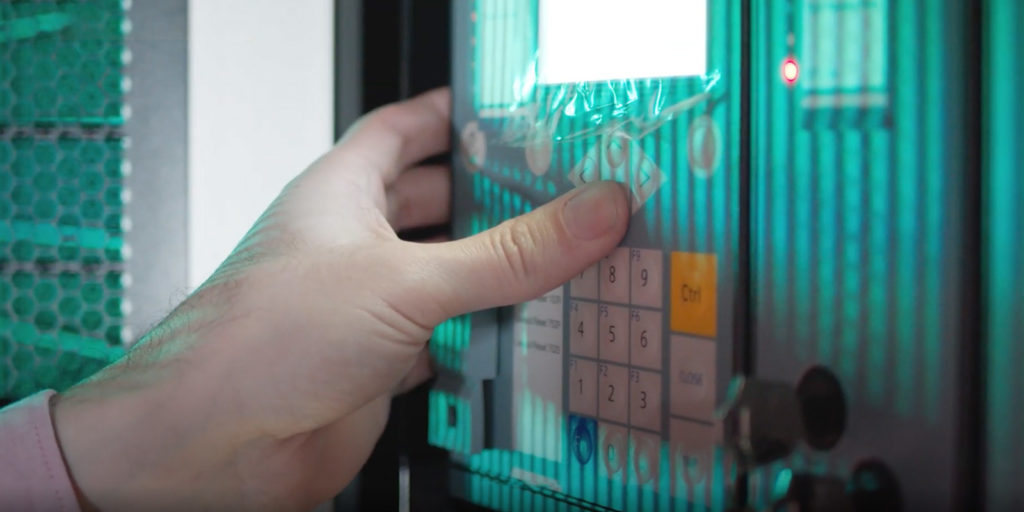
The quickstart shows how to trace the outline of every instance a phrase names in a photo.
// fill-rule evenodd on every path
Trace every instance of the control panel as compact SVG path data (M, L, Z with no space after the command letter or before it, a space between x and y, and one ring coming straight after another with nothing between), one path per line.
M455 4L454 28L453 122L456 147L453 209L456 237L477 233L598 178L620 181L629 188L633 217L622 245L562 286L524 305L462 317L442 326L431 345L442 367L434 398L433 440L455 453L455 496L497 510L556 503L601 510L948 510L967 507L985 484L991 499L1010 504L1020 473L1012 456L1021 444L1012 399L1012 310L1020 248L1013 244L1015 167L1010 136L1020 117L1011 102L1013 77L992 80L991 101L1003 101L986 147L999 168L989 168L988 200L1002 207L988 219L996 245L986 248L999 284L981 284L978 204L979 142L967 134L980 114L965 78L977 71L967 5L947 0L928 7L890 0L678 1L607 2L475 0ZM990 389L979 387L980 289L1001 308L987 320L992 340ZM978 409L987 392L989 460L979 459ZM1018 41L1002 19L990 20L992 49ZM993 0L993 12L1015 11L1008 3ZM1012 70L1005 50L992 60ZM987 482L975 476L988 463Z
M431 441L453 451L455 496L486 507L508 510L534 504L570 503L583 509L648 510L719 510L727 504L734 469L723 447L716 408L724 401L734 370L739 222L738 115L739 1L648 0L625 9L615 2L478 0L454 3L453 71L454 177L454 235L468 236L530 210L574 188L596 180L618 180L629 190L632 218L623 244L563 285L534 300L505 310L477 313L442 324L431 343L441 369L432 398ZM590 37L597 26L618 35L614 38Z

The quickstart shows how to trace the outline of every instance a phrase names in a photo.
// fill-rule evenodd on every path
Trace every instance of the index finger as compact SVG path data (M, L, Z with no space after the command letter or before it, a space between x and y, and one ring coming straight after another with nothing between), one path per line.
M445 87L427 92L407 100L378 108L360 119L348 130L339 142L338 149L356 157L369 166L371 171L378 173L385 184L389 184L405 169L429 157L446 151L450 144L450 112L451 104L449 88Z

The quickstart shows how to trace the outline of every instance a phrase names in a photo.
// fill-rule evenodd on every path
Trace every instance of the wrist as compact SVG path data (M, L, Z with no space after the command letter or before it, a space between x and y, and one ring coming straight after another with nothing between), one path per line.
M157 386L149 385L135 389L127 389L114 378L99 376L55 397L52 405L54 426L69 475L77 490L83 509L97 508L107 510L144 507L160 500L162 493L181 491L191 476L181 472L197 466L192 460L198 446L205 443L179 419L184 415L172 397Z
M197 378L195 365L181 357L166 357L167 353L180 349L182 344L197 342L193 333L186 337L185 329L171 328L159 339L150 339L138 350L89 379L54 397L51 403L54 427L69 474L84 510L152 509L156 503L171 509L189 508L179 505L217 501L203 485L210 473L223 469L232 451L237 449L237 430L218 422L214 404L208 402L210 379ZM158 358L149 356L159 352L163 355ZM173 322L173 315L165 324Z
M50 413L54 434L56 438L58 447L64 466L65 471L74 493L75 499L79 506L80 512L96 512L99 510L96 506L85 494L75 479L69 464L66 452L65 445L61 440L60 433L57 427L57 404L61 399L61 395L53 395L49 402Z

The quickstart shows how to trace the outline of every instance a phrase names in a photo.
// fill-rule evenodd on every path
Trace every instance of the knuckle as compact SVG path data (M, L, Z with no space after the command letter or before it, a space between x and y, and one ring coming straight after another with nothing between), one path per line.
M368 114L365 121L370 129L375 132L390 134L396 137L401 143L405 133L400 129L402 122L405 117L405 113L399 104L390 104L378 108Z
M494 239L494 251L507 269L509 278L516 282L526 280L535 271L532 256L540 248L541 236L536 229L524 222L508 221L502 228L497 230Z
M393 123L396 117L398 108L396 104L387 104L373 109L367 116L367 121L374 123L382 123L386 125Z

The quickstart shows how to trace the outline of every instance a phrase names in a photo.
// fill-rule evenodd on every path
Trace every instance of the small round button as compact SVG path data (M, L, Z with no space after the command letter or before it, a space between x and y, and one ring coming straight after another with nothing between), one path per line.
M623 460L626 456L626 445L624 436L621 431L614 430L608 432L605 438L604 447L604 462L608 475L614 475L623 469Z
M846 423L846 402L842 387L837 377L828 368L821 366L815 366L808 370L801 378L796 388L808 444L816 450L827 450L833 448L839 441L845 429Z
M487 142L485 133L480 128L479 123L475 121L471 121L464 126L461 132L461 143L463 151L463 155L468 166L471 171L479 170L485 163L487 154Z
M722 158L721 151L721 143L722 137L720 129L714 119L707 115L703 115L694 119L689 128L687 140L687 155L689 164L694 175L706 178L711 176L719 166Z
M635 454L633 462L635 472L636 472L638 483L642 485L656 479L658 475L657 458L658 446L648 438L640 437L635 439Z
M578 421L576 424L572 434L572 450L577 462L581 465L585 465L589 463L593 455L594 449L594 441L592 432L586 421Z
M683 446L678 446L676 453L676 459L679 465L683 479L690 485L696 485L703 482L709 469L708 464L709 455L703 450L690 450Z
M535 176L543 176L550 168L553 150L552 141L548 139L536 140L528 142L525 148L525 154L528 167Z

